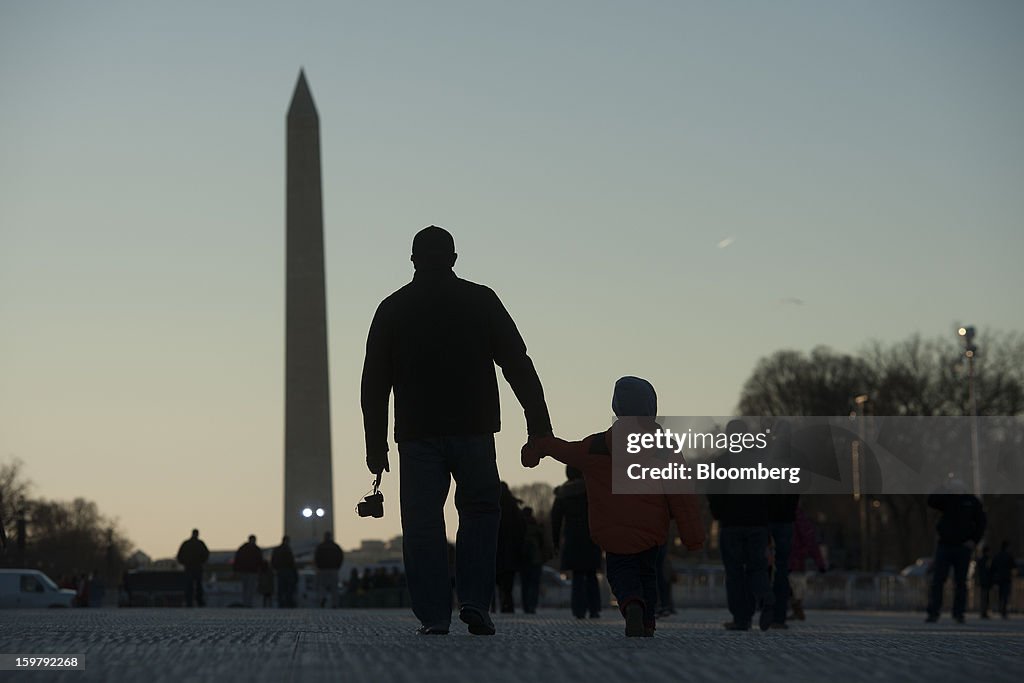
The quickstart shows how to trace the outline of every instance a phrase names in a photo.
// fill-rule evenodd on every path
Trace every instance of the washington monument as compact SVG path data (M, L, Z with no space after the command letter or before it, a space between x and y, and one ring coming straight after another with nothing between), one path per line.
M318 115L304 73L300 72L287 115L286 167L286 316L285 439L285 480L284 531L297 545L320 539L324 531L334 529L329 387L328 382L327 335L319 124Z

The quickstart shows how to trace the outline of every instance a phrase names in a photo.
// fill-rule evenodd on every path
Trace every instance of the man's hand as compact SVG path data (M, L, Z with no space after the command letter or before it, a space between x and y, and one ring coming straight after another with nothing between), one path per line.
M536 467L546 454L537 445L539 439L545 437L554 436L549 432L530 435L521 450L521 462L524 467L531 468Z
M366 461L367 466L370 472L375 475L379 475L385 471L390 472L388 454L386 450L381 451L367 452Z
M533 438L525 443L521 450L521 462L524 467L529 468L533 468L539 465L540 461L544 456L544 453L537 448L532 444Z

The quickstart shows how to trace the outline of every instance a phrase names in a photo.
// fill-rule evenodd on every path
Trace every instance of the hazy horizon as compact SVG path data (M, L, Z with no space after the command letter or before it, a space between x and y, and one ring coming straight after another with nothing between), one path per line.
M957 324L1004 331L1023 331L1024 194L1023 4L1008 2L868 2L855 5L653 2L642 7L575 1L510 6L456 2L370 6L307 2L276 8L194 3L145 8L128 2L0 4L0 359L0 459L21 458L39 497L93 499L138 547L154 558L170 556L196 525L211 548L235 548L254 532L262 545L276 545L282 530L283 468L285 114L300 67L305 69L321 122L336 534L343 547L399 535L397 453L384 483L387 517L361 521L352 509L367 488L358 387L367 327L378 301L411 279L410 244L417 229L442 225L456 236L459 276L494 287L517 322L544 385L557 435L576 439L609 425L612 382L624 373L647 377L657 386L662 414L731 415L756 360L781 348L856 351L869 341L952 335ZM521 409L501 379L503 429L497 439L500 474L512 484L563 479L557 462L524 471L518 461L525 430Z

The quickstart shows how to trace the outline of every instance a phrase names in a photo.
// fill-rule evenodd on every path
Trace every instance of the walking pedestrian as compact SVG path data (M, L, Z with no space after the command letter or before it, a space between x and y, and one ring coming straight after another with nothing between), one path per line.
M257 591L259 570L263 560L261 551L256 542L256 536L250 535L246 543L242 545L237 549L233 562L233 571L240 577L242 585L242 604L246 607L253 607L253 600Z
M186 539L180 546L177 555L177 561L184 566L185 582L185 605L192 608L194 599L198 607L203 607L205 603L203 588L203 568L209 557L209 551L206 545L199 537L199 529L193 529L190 538Z

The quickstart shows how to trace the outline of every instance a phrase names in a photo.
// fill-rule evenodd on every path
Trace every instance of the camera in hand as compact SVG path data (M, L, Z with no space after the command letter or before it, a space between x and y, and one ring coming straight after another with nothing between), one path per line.
M378 473L372 485L372 492L356 505L357 514L361 517L383 518L384 514L383 504L384 502L384 497L380 490L380 485L382 478L382 473Z
M384 500L383 494L376 490L375 492L365 497L362 501L357 504L357 512L360 517L368 517L381 518L385 515L383 506Z

